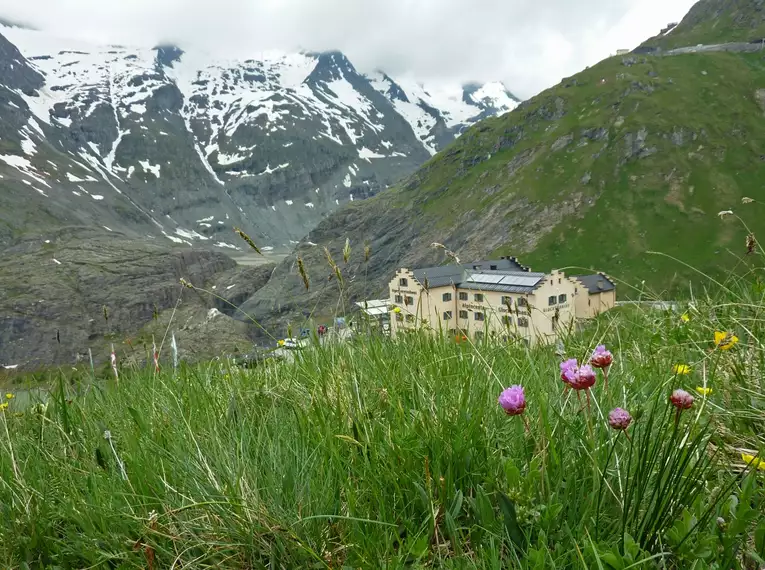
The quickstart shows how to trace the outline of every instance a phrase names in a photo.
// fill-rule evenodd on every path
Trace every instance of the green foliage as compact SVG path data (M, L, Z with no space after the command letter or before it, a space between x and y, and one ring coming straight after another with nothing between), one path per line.
M425 165L408 183L379 197L389 202L390 226L395 226L403 210L430 236L466 257L465 251L486 251L493 255L516 255L534 269L569 268L569 272L605 271L628 283L646 283L642 291L660 297L688 295L688 282L702 283L699 273L674 261L678 259L706 274L723 280L731 271L741 275L751 269L744 242L749 231L765 235L761 204L741 205L744 196L765 203L761 182L765 172L765 122L758 92L765 62L759 54L702 53L667 57L637 56L609 58L529 100L510 114L478 123ZM718 212L732 209L748 225L748 231L734 221L718 219ZM362 204L358 208L378 217L379 207ZM636 298L641 293L624 287L619 294Z
M667 49L692 46L700 44L714 44L730 42L750 42L765 38L765 25L760 14L761 6L757 0L702 0L693 6L688 14L671 33L665 36L658 36L647 41L642 45Z
M615 354L607 391L601 378L587 398L563 389L554 348L460 344L416 334L396 342L375 336L360 342L328 345L299 351L293 363L266 363L254 369L240 369L221 363L154 370L122 368L118 385L105 371L103 379L59 377L45 405L13 397L0 420L0 565L12 567L120 567L263 568L570 568L744 568L763 558L765 543L763 471L743 466L740 451L764 449L761 427L765 418L762 387L765 326L762 291L743 281L728 284L720 295L698 298L678 312L633 308L609 312L563 342L566 356L583 360L603 340ZM707 385L714 390L678 418L666 400L671 390ZM496 402L501 389L520 382L529 402L523 417L506 417ZM634 420L625 435L608 427L607 412L617 406L631 410ZM714 347L714 330L734 331L740 341L727 352ZM687 363L690 375L671 374L676 363Z

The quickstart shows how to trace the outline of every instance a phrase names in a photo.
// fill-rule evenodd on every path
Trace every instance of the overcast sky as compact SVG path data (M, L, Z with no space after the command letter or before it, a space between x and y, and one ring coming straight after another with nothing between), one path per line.
M263 49L341 49L361 71L382 68L392 75L411 75L424 81L447 82L502 80L509 89L524 99L622 48L631 48L656 33L667 23L680 20L696 0L0 0L0 16L63 35L101 42L142 45L163 42L239 55Z

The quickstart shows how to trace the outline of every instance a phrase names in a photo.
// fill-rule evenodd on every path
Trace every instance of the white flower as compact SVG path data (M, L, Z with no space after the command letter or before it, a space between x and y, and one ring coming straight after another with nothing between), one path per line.
M727 216L732 215L733 215L733 211L731 210L726 210L724 211L720 211L717 215L722 219Z
M752 198L746 197L742 197L742 204L746 204L751 203L754 201Z

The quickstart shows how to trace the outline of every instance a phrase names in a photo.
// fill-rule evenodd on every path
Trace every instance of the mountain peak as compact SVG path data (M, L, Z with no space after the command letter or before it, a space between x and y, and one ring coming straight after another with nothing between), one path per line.
M2 17L0 17L0 27L15 28L28 30L32 30L36 31L37 29L28 24L13 20Z
M174 62L179 62L185 51L174 45L170 44L161 44L152 48L157 54L156 58L158 64L162 67L173 67Z

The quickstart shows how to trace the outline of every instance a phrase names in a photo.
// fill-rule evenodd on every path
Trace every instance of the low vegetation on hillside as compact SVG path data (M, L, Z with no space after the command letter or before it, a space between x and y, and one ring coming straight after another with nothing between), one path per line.
M765 18L760 0L700 0L691 9L685 18L667 34L657 36L645 42L643 46L669 49L706 44L733 42L750 42L765 39Z
M633 55L608 59L529 100L512 113L477 124L404 183L373 198L340 210L322 223L275 272L274 279L246 304L249 313L265 319L280 319L315 305L321 310L333 309L336 287L325 285L328 274L324 245L337 260L349 238L355 253L348 270L348 289L354 299L380 295L397 267L416 267L445 261L441 251L431 247L434 242L443 243L465 261L495 255L515 255L535 270L567 268L576 273L592 270L604 271L628 284L638 284L638 292L623 286L621 298L648 293L666 297L687 297L690 284L701 284L697 270L719 279L748 272L747 237L765 232L762 204L764 200L761 181L765 176L765 62L759 54L707 53L661 57ZM315 285L306 293L295 261L299 255ZM371 261L363 264L360 252L365 242L371 246ZM720 219L719 213L733 211L744 224L731 217Z
M673 311L618 307L556 347L459 343L422 334L397 339L358 337L355 342L304 349L292 363L264 363L256 369L240 369L224 362L175 369L167 351L160 358L161 370L119 367L119 382L82 372L56 380L47 402L10 389L0 405L0 566L18 568L381 568L596 568L755 569L765 564L765 412L764 385L765 291L757 277L727 281ZM592 359L601 369L585 366L600 343L612 354Z

